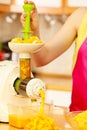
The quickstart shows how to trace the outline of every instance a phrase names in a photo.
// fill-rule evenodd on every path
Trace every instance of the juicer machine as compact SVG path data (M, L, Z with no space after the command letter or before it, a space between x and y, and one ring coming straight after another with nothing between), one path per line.
M36 99L40 98L39 90L41 89L45 89L45 85L42 80L38 79L39 78L34 78L31 71L31 60L30 53L35 51L43 46L43 43L38 44L26 43L13 43L9 42L8 45L10 49L14 52L18 53L19 55L19 60L18 62L12 61L1 61L0 64L0 122L8 122L8 104L20 105L25 106L29 106L31 102L31 99L35 98ZM30 33L28 29L29 29L29 26L25 26L24 35L24 39L28 39L29 37L29 33ZM29 11L31 11L32 10L31 5L27 6L27 5L29 4L25 4L24 7L27 14L28 12L28 17L29 15ZM29 25L29 16L25 24ZM28 8L29 10L27 11ZM25 8L27 7L27 9ZM28 20L28 24L27 22Z

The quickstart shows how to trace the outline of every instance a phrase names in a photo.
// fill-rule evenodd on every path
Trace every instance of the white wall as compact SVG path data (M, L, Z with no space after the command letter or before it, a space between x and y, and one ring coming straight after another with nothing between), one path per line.
M51 90L47 90L46 93L46 102L48 103L52 103L57 106L62 106L69 107L69 106L71 102L71 92L69 91L59 91Z
M67 74L71 75L72 71L72 65L73 55L74 47L75 45L73 44L68 50L59 57L53 61L49 64L43 67L35 68L34 66L34 70L38 72L48 73L57 74L64 74L68 75ZM54 36L57 31L59 31L63 24L67 18L66 16L60 16L62 17L58 16L53 16L49 17L50 20L45 19L47 18L45 14L45 16L43 15L41 16L40 17L40 28L41 38L43 41L47 41ZM54 24L51 24L51 21L54 20Z

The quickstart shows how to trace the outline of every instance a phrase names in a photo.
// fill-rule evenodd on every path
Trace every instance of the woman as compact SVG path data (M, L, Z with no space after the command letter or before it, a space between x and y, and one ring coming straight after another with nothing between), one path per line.
M31 54L32 58L33 59L36 66L43 66L49 63L58 57L68 49L72 44L75 39L75 48L73 64L72 79L73 83L72 84L72 98L70 106L70 111L74 111L85 110L87 109L87 8L79 8L73 13L68 18L65 23L59 31L58 29L58 32L41 48L35 52ZM33 2L25 0L24 3L30 4L34 4L34 9L31 13L31 28L34 32L34 35L37 35L39 38L39 25L37 11L35 4ZM24 13L22 13L21 18L21 22L23 26L25 22L26 14Z

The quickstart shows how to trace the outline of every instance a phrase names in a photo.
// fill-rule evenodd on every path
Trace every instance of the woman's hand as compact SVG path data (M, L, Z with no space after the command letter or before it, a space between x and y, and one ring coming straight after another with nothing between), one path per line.
M30 22L31 30L33 31L33 35L35 35L39 37L39 20L36 6L35 6L34 2L28 1L29 0L24 0L24 3L27 4L33 4L34 5L34 9L31 11L30 18ZM26 13L24 11L21 15L20 20L23 26L24 26L26 17Z

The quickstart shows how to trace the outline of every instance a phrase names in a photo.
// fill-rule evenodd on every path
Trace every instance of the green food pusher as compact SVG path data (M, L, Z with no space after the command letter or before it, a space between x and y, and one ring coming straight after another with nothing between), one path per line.
M25 22L24 29L22 32L24 33L24 40L28 39L29 37L32 32L30 28L30 14L33 9L34 9L34 5L32 4L25 4L24 3L23 8L26 14L26 18Z

